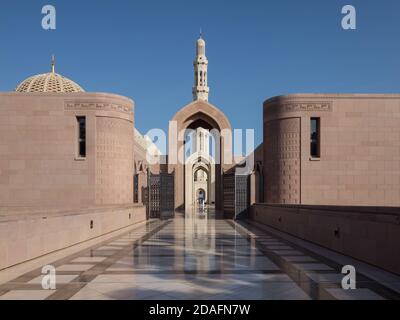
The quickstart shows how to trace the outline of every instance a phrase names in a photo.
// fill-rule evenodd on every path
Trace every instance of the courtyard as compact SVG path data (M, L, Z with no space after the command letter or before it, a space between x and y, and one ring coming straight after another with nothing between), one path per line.
M375 300L400 298L400 277L334 252L250 221L236 221L224 219L208 208L204 211L193 209L186 212L150 220L134 226L118 235L102 240L83 249L83 244L71 248L4 270L0 274L0 299L64 300L214 300L305 300L314 299ZM341 284L343 276L341 269L344 264L354 264L357 269L357 290L343 290ZM56 290L42 290L42 266L52 264L56 269Z

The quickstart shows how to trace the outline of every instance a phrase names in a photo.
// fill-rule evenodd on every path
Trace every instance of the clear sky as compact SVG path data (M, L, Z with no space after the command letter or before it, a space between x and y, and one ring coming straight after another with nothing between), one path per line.
M235 128L255 128L257 145L262 141L262 102L273 96L291 93L400 93L400 1L396 0L228 0L67 0L0 0L0 91L11 91L21 81L31 75L50 71L51 53L56 54L56 71L80 84L86 91L111 92L128 96L136 102L136 126L143 134L153 128L168 129L168 122L178 110L192 100L194 45L201 26L206 41L209 67L210 102L224 111ZM57 31L46 31L41 28L41 9L44 4L53 4L57 10ZM357 31L344 31L341 27L341 8L348 3L357 8Z

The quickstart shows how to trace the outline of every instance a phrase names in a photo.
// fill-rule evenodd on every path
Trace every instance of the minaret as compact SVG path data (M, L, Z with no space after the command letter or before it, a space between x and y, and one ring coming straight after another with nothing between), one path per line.
M209 96L208 77L207 70L208 72L208 62L207 58L205 54L205 48L206 44L202 37L202 34L200 34L200 38L197 41L197 46L196 50L197 54L196 58L194 62L195 78L195 84L193 88L193 97L194 101L200 100L207 101Z

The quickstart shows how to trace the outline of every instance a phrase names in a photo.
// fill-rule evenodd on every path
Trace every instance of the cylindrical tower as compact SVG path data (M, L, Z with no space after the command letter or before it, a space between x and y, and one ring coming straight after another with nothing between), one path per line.
M206 44L201 35L197 41L196 54L196 58L194 62L195 78L195 83L193 89L193 97L194 101L201 100L208 101L209 92L208 81L208 73L207 75L208 67L208 62L207 58L205 54L205 48Z

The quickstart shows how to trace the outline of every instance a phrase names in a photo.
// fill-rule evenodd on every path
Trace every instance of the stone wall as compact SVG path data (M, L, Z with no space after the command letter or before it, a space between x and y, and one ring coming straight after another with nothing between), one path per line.
M290 205L278 205L256 204L251 208L250 217L254 220L276 229L336 251L395 273L400 274L400 208L372 207L320 206Z
M135 172L138 176L138 202L146 205L147 199L148 174L148 170L150 166L147 161L146 152L141 145L135 142L134 145L135 167Z
M83 209L68 210L52 209L33 210L29 208L22 210L0 208L0 270L44 255L106 234L129 226L146 220L146 210L144 206L138 205L128 205L120 206L111 206L95 207Z
M264 141L265 153L264 164L267 169L265 171L265 180L268 184L265 195L268 203L289 203L300 204L300 126L301 122L299 118L274 119L269 121L265 125L265 134Z
M300 94L273 98L264 102L264 146L265 202L279 204L346 205L375 206L400 206L400 95L380 94ZM320 157L314 159L310 154L310 121L312 117L320 118Z
M98 204L117 204L132 203L133 191L133 100L117 95L98 93L0 93L0 206L26 206L39 207L56 205L63 207L72 205L83 206ZM78 133L77 116L86 116L86 159L79 158L77 152L77 138Z
M132 133L132 122L122 120L117 118L105 117L96 117L96 204L110 204L133 203L133 183L134 171Z

